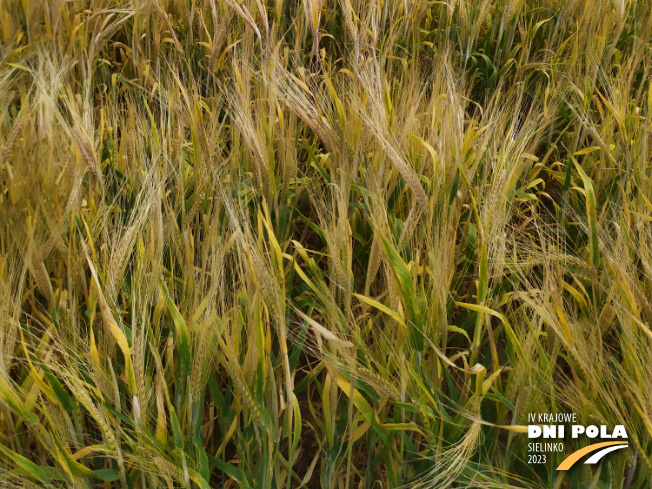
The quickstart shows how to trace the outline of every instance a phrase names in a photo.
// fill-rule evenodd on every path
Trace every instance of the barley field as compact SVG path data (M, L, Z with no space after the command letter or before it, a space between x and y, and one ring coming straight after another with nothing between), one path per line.
M0 0L0 488L229 488L233 489L536 488L647 489L652 482L652 7L647 0ZM544 464L528 463L528 414L574 412L580 425L626 426L628 446L595 464L557 471L559 462L592 440L569 438Z

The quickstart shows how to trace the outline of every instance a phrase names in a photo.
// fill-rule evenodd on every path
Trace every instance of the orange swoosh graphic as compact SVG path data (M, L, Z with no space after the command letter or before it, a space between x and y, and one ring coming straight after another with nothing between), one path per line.
M556 470L567 470L571 468L579 459L588 454L604 447L615 445L627 445L627 442L621 441L615 441L613 442L604 442L590 445L579 450L575 452L570 455L558 466Z

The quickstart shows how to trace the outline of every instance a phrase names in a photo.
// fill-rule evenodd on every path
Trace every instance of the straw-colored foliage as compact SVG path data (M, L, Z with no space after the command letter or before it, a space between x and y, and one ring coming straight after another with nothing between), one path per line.
M649 488L652 475L652 10L645 0L425 1L421 0L0 0L0 487L123 488L509 488ZM527 464L527 413L575 412L582 424L626 425L630 446L593 465L557 473L555 466L583 442L569 439L546 465Z

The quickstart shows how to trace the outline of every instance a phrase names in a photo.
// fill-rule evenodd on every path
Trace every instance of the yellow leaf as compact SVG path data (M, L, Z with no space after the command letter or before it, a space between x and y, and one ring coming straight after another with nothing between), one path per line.
M593 146L581 150L574 153L574 156L579 156L589 154L593 152L601 149L601 148L597 146Z
M524 158L532 161L537 162L539 161L539 158L529 153L522 153L522 157Z
M421 138L415 135L405 132L405 134L413 140L418 142L422 145L427 149L431 156L433 161L433 165L435 165L437 161L437 157L436 152L432 145L431 146L428 142Z
M364 302L383 312L391 317L399 323L400 325L405 326L405 323L403 318L399 313L392 310L388 307L381 303L375 300L360 294L352 293L355 297Z

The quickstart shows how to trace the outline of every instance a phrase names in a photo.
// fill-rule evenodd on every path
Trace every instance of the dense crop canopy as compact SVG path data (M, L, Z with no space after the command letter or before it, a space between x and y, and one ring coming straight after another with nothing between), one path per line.
M652 8L643 0L428 1L424 0L4 0L0 2L0 487L123 488L502 488L649 488L652 475ZM629 445L597 463L558 473L554 467L585 442L569 438L546 466L526 462L528 413L575 413L581 425L626 426Z

